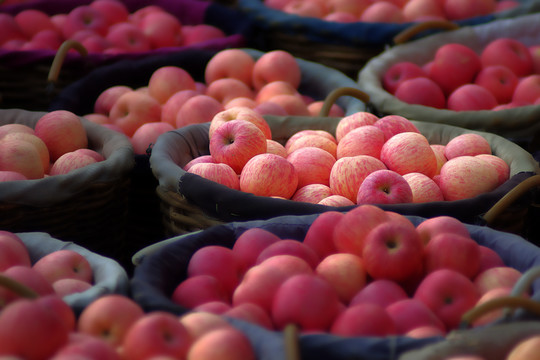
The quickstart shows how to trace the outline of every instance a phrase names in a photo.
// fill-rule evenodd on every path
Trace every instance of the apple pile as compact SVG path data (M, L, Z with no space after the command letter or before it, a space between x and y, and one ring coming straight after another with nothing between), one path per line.
M334 206L345 206L357 204L381 204L418 203L467 199L493 190L509 178L509 165L501 158L492 154L490 143L478 133L464 133L453 138L446 145L430 143L411 121L399 115L389 115L380 118L370 112L358 112L341 118L337 124L335 136L326 130L305 129L293 134L284 145L272 139L270 127L264 118L251 109L243 107L234 107L216 114L209 125L209 154L194 158L182 167L185 171L196 174L234 189L260 196L277 197L298 201Z
M71 112L63 110L47 112L37 121L34 128L26 125L14 123L0 126L0 181L8 181L32 179L40 179L45 177L69 173L74 170L104 160L103 156L96 151L88 148L88 140L86 131L79 117Z
M440 216L424 220L416 226L405 216L370 205L362 205L346 213L331 211L322 213L312 222L301 241L279 237L270 231L258 227L250 228L239 235L231 248L218 245L203 246L195 251L187 264L186 277L175 288L171 296L173 302L189 309L211 312L252 322L271 330L282 330L287 324L294 323L304 332L325 332L345 336L373 336L404 335L414 337L445 334L458 326L464 313L478 304L500 295L508 295L521 273L513 267L507 266L494 250L478 243L471 237L466 226L454 217ZM473 326L489 323L501 313L490 313L476 320Z
M540 104L540 44L527 45L518 39L502 37L490 41L479 53L468 46L458 43L447 43L437 49L432 60L424 64L418 64L408 61L399 61L390 66L383 74L381 81L383 88L403 102L456 111L498 110Z
M491 14L519 6L519 1L513 0L472 0L468 1L454 0L264 0L264 4L268 7L299 16L318 18L324 20L344 23L361 22L400 23L417 21L434 20L459 20Z
M115 85L104 90L97 98L94 105L94 113L85 115L89 120L122 132L131 139L136 154L145 154L147 149L162 133L191 124L210 122L214 115L229 108L239 106L248 107L260 114L311 116L318 115L323 103L299 92L302 73L295 57L287 51L277 50L264 53L257 60L241 49L225 49L215 54L205 66L204 82L195 80L187 70L177 66L164 66L155 70L149 79L147 86L135 89L125 85ZM344 110L335 103L331 110L331 116L343 116Z
M140 360L154 358L204 360L208 359L255 360L255 353L246 335L222 318L214 314L196 312L180 316L163 311L144 312L141 306L127 296L116 294L104 295L90 303L77 318L72 310L58 295L46 295L31 299L19 299L6 306L0 313L0 356L32 360L50 359L61 360L80 358L118 360Z
M115 0L95 0L87 5L80 5L66 13L61 13L50 16L44 12L36 9L26 9L15 15L5 14L0 14L0 48L11 50L57 50L64 41L72 39L78 41L91 53L115 54L135 52L144 52L159 48L183 46L194 44L213 39L223 38L227 35L220 29L209 24L187 25L182 24L178 18L157 5L148 5L130 13L123 2Z

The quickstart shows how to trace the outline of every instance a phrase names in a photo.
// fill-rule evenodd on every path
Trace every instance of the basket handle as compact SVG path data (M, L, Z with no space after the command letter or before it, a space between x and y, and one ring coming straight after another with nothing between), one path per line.
M82 56L86 56L88 53L87 49L79 42L75 40L70 39L63 42L60 46L54 58L50 69L48 75L48 83L54 86L58 79L60 71L69 50L74 49L78 51Z
M520 183L513 188L500 199L484 214L482 218L486 221L487 225L493 225L494 222L501 213L522 196L531 189L535 187L540 185L540 175L533 175Z
M29 287L7 276L0 274L0 286L8 289L14 292L21 297L31 299L35 299L39 297L39 294Z
M352 87L339 87L330 92L326 97L319 113L319 117L327 117L329 114L331 108L339 97L344 96L352 96L358 99L367 104L369 101L369 95L359 89Z
M286 360L301 360L299 345L298 340L298 328L295 324L291 323L286 325L283 331L285 350Z
M455 30L459 28L459 25L453 22L444 20L431 20L427 21L419 22L405 29L396 35L393 39L393 44L402 44L406 42L416 35L424 31L429 30L437 29L446 30Z

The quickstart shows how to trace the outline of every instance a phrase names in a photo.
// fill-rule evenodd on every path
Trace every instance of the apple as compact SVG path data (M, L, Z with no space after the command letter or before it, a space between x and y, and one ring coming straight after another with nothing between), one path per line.
M502 184L510 178L510 167L508 163L501 158L497 156L490 154L479 154L475 156L490 163L495 167L499 175L498 180L498 184L497 186Z
M334 226L332 240L336 249L340 252L350 253L358 255L362 254L365 239L372 229L378 225L388 220L387 216L384 210L374 205L366 204L355 207L346 213Z
M383 131L374 125L364 125L351 130L338 142L336 150L336 156L338 159L346 156L367 155L377 158L380 158L380 152L385 141L385 136Z
M55 110L47 113L40 117L36 123L34 128L35 134L46 144L49 151L51 161L56 161L62 155L68 152L76 150L80 148L87 148L88 142L86 131L79 117L70 111L62 110Z
M20 299L6 307L0 314L0 354L4 356L11 355L30 360L35 359L51 358L62 347L67 344L70 330L66 326L61 317L57 314L51 311L46 304L49 300L46 296L38 299ZM55 297L58 301L62 301L54 295L49 295Z
M222 301L209 301L197 306L191 310L195 311L206 312L214 314L223 314L227 311L231 309L231 307L230 303Z
M420 21L427 18L434 18L445 19L445 14L441 3L437 1L429 0L410 0L402 7L403 15L406 21Z
M324 105L324 101L320 100L317 100L307 105L308 110L310 115L315 117L320 115L321 110ZM329 117L339 117L341 118L345 116L345 112L343 108L338 104L333 103L330 107L328 114Z
M188 172L193 173L236 190L240 190L239 181L238 175L234 171L231 166L223 163L198 163L200 164L195 164L189 168Z
M396 98L406 103L426 106L439 109L443 109L447 107L447 100L439 84L426 76L421 76L403 80L399 84L395 90L394 95Z
M315 135L323 137L337 145L337 141L333 135L330 132L323 130L304 129L294 133L293 135L288 138L285 144L285 148L286 148L288 152L292 152L289 150L294 147L296 148L302 146L296 146L294 145L297 140L307 135ZM303 146L305 145L307 144L303 144ZM308 141L311 142L313 141Z
M31 127L27 125L15 123L9 123L0 126L0 138L1 138L10 133L21 132L35 135L34 129Z
M371 3L360 15L360 22L393 23L401 23L405 21L405 19L401 8L395 4L385 1Z
M234 99L239 97L254 98L255 96L252 89L246 84L240 80L232 78L222 78L214 81L208 85L205 94L214 98L220 102L224 105L230 101Z
M168 131L173 131L175 128L171 124L166 122L161 121L159 122L152 122L143 124L135 131L130 139L134 149L135 154L147 154L148 150L156 142L158 137L162 134Z
M15 41L22 41L20 42L26 41L27 37L17 23L12 15L3 12L0 16L0 45L5 46L7 42L14 40Z
M288 156L287 151L283 145L277 141L271 139L267 139L267 148L266 152L269 153L275 154L285 158Z
M83 309L78 318L77 323L77 332L94 336L102 339L116 348L122 345L125 335L136 321L144 316L144 312L141 306L132 299L126 296L118 294L106 294L91 302Z
M274 96L285 94L291 95L300 96L300 94L296 88L289 82L282 80L277 80L265 84L257 91L254 97L255 101L259 104L270 100Z
M363 288L358 291L350 301L349 306L368 303L377 304L385 308L391 304L400 300L407 299L408 296L404 289L396 281L385 279L375 279L368 282Z
M122 95L133 90L131 87L124 85L115 85L106 89L99 94L94 103L94 112L100 114L109 115L111 109L118 98Z
M533 69L533 63L531 55L527 46L523 44L520 40L508 37L501 37L490 41L483 49L480 55L481 63L484 68L490 65L503 65L510 69L518 77L523 77L531 74Z
M46 30L52 30L56 32L57 30L53 23L51 21L49 16L44 12L40 10L34 9L25 9L14 15L14 19L17 24L24 34L29 38L31 38L41 31Z
M246 162L241 171L240 178L240 190L244 192L251 193L258 196L275 196L290 199L297 189L299 179L294 165L286 159L278 155L266 153L262 153L252 157Z
M256 263L258 257L262 250L281 239L276 235L269 231L256 227L248 229L238 236L232 248L234 254L239 264L240 272L242 275L248 269Z
M417 127L410 121L406 118L402 116L398 115L387 115L378 119L373 125L378 128L382 130L385 135L385 141L389 139L395 135L399 133L408 132L413 132L420 133Z
M258 127L263 133L267 139L272 139L272 136L270 127L262 115L258 113L254 110L249 108L243 107L235 107L218 112L211 120L209 131L210 140L216 128L228 121L235 120L244 120L252 123Z
M314 274L300 274L292 276L283 282L276 291L272 305L271 316L275 325L278 330L282 330L287 324L294 323L300 328L300 331L323 331L328 330L337 314L341 311L342 305L334 288L325 280Z
M335 211L326 211L317 216L310 225L304 237L303 242L305 245L313 249L318 255L320 259L322 259L331 254L337 253L337 251L332 240L334 227L342 216L345 215L341 212Z
M288 115L301 116L309 116L310 114L307 105L304 100L300 97L296 95L284 94L280 94L273 96L267 100L268 102L275 103L284 108Z
M289 153L286 159L293 165L298 177L298 188L300 188L310 184L320 184L328 186L329 184L330 173L336 160L329 152L317 147L301 147Z
M23 139L6 139L2 138L0 141L0 170L5 171L9 171L18 173L29 179L38 179L43 178L45 171L43 164L42 157L36 146L32 143Z
M123 23L118 23L111 26L105 38L108 43L110 48L116 49L122 52L145 52L150 50L151 48L150 42L141 29L134 24L125 22Z
M322 199L317 203L321 205L336 207L349 206L355 205L355 203L349 199L341 195L334 194Z
M313 249L301 242L291 239L284 239L268 245L267 247L262 250L256 260L256 265L260 264L271 257L281 255L290 255L298 257L302 259L313 269L316 267L320 260L319 256L317 254Z
M195 308L200 305L213 301L223 302L229 304L230 302L230 294L225 289L223 285L215 276L202 274L200 275L194 275L187 278L177 285L172 294L171 299L174 302L186 308L191 309Z
M365 177L364 181L360 185L357 196L356 203L359 204L386 204L409 203L413 201L413 194L408 182L402 176L396 172L391 170L376 170Z
M480 292L472 281L464 275L454 270L448 269L440 269L427 274L422 280L418 286L414 294L414 299L419 300L428 306L441 320L445 325L448 331L455 329L459 325L462 315L476 304L480 297Z
M216 114L224 110L224 106L217 100L210 96L202 94L198 94L187 99L183 105L181 106L176 115L175 124L176 128L180 128L192 124L210 122Z
M473 156L481 154L491 154L491 146L489 142L481 135L474 133L463 133L453 138L446 144L445 149L444 155L447 160L460 156Z
M381 305L370 303L362 303L347 308L341 313L337 317L332 324L329 333L341 336L373 336L382 337L394 335L396 332L394 321Z
M223 317L213 313L202 311L191 311L179 316L179 320L186 328L191 335L193 339L195 339L207 332L218 328L229 327L231 326L229 322Z
M212 330L202 335L198 338L194 340L187 354L186 360L210 360L214 359L235 360L255 360L256 356L254 348L245 334L234 327L230 326Z
M446 329L445 325L429 307L421 301L415 298L405 298L407 299L398 300L389 305L385 308L387 312L393 320L395 325L397 334L405 334L415 329L426 326L433 327L446 334L447 329Z
M288 82L296 89L299 87L301 78L301 69L294 56L289 52L282 50L273 50L265 53L256 60L252 72L252 82L253 86L256 91L260 90L264 85L270 82L280 80Z
M49 175L60 175L67 174L73 171L87 166L98 162L95 158L89 155L73 151L64 154L57 159L52 165L49 172Z
M519 78L514 72L504 65L490 65L482 68L474 79L474 83L485 88L492 93L499 104L504 104L511 101L515 88L519 82Z
M55 281L52 284L54 291L56 294L62 297L73 294L77 293L81 293L93 287L91 283L77 279L68 278L64 278Z
M452 269L461 273L471 279L478 273L480 262L480 251L479 246L472 238L448 232L436 235L426 244L424 258L424 268L426 273L432 272L438 269L445 268Z
M152 5L147 5L140 8L129 14L128 19L128 21L132 22L139 25L143 18L149 14L154 13L158 13L163 11L163 8L157 5L150 4Z
M432 149L436 157L437 161L437 169L436 174L440 174L440 169L442 166L447 160L444 154L445 150L445 145L439 144L429 144Z
M475 307L479 306L491 300L501 297L507 296L511 296L512 291L512 287L500 287L489 290L480 297ZM477 318L472 324L473 327L476 327L486 325L495 321L502 317L505 309L500 308L489 312L484 315Z
M341 302L345 304L349 304L351 300L367 283L367 277L362 258L357 255L345 253L334 253L322 258L315 268L315 273L319 276L327 280L335 289Z
M161 122L166 122L172 125L172 126L176 126L176 121L177 113L187 100L194 96L200 94L195 90L187 89L185 90L181 90L171 95L167 101L162 105L161 118Z
M93 278L93 270L88 260L81 254L73 250L66 249L62 249L50 253L42 257L33 264L33 268L45 277L51 284L60 279L68 278L78 279L92 284Z
M223 316L225 316L250 322L258 325L264 328L269 330L273 330L273 325L270 316L263 308L258 305L251 303L243 303L232 307L223 313Z
M419 65L409 61L401 61L391 65L383 74L382 79L382 84L384 89L390 93L394 94L400 83L406 80L418 77L426 77L427 75L425 71Z
M335 194L343 196L356 203L359 186L369 174L377 170L387 169L384 163L380 160L374 157L367 155L356 155L358 156L344 157L337 160L336 161L330 173L329 184L330 187Z
M478 290L481 295L494 288L501 287L511 287L513 288L516 283L521 277L522 273L518 270L509 266L499 266L497 267L493 267L486 269L478 274L474 279L474 284Z
M372 125L379 120L379 117L371 113L363 111L360 111L344 117L340 120L336 126L335 139L337 140L338 144L346 134L353 129L359 127L366 125Z
M13 266L17 265L31 267L31 262L29 253L24 243L19 236L12 232L4 230L0 230L0 271L4 271Z
M153 49L180 46L182 42L182 24L178 18L170 13L165 11L161 12L150 13L143 17L138 25L142 32L149 41L150 48Z
M68 13L62 28L62 32L65 38L68 39L72 37L76 32L87 29L93 31L102 36L105 36L109 28L108 23L104 15L98 10L87 5L82 5L74 8Z
M504 262L498 253L494 250L486 246L479 245L480 253L480 265L478 271L478 275L485 270L490 268L495 267L505 266Z
M426 219L416 226L417 231L420 235L422 239L424 244L427 245L431 239L440 234L449 233L469 238L470 236L469 232L465 224L458 220L457 218L445 215L438 216Z
M163 104L175 93L182 90L196 90L195 81L189 72L180 67L171 65L169 66L163 66L155 70L152 74L148 82L148 88L150 95L154 98L161 104Z
M387 221L380 224L369 231L364 240L361 254L365 267L367 273L374 279L388 279L400 282L405 280L415 274L422 265L424 246L419 235L414 228L399 223Z
M444 198L440 189L433 179L423 174L414 172L403 175L402 177L406 180L410 187L412 192L412 203L423 203L437 201L444 201Z
M384 144L381 150L381 160L389 170L392 170L402 175L412 172L418 172L430 177L435 175L437 168L437 161L434 153L426 137L420 133L412 132L403 132L395 135L388 139Z
M458 43L448 43L439 47L436 52L432 63L428 70L428 76L438 84L447 96L455 89L464 84L471 83L476 75L480 70L482 66L479 55L469 47ZM452 77L447 75L452 73Z
M67 360L77 358L91 358L107 360L120 360L121 358L117 350L101 338L75 332L69 333L69 342L58 350L53 357L56 360Z
M326 151L336 158L337 154L337 144L334 140L329 138L325 136L320 133L305 133L305 132L295 138L291 137L285 144L285 147L289 155L290 154L299 148L306 147L317 147L322 149Z
M461 0L445 0L444 3L444 12L447 19L452 20L459 20L481 16L490 14L494 12L496 7L496 0L467 1Z
M123 3L116 0L94 0L88 5L91 7L99 11L105 18L110 27L110 25L122 22L127 22L129 19L129 11Z
M267 101L257 105L253 108L256 112L262 115L267 115L286 116L288 115L285 109L280 105L276 103Z
M439 185L446 201L450 201L470 198L494 190L498 184L499 178L497 170L493 165L486 161L473 156L460 156L447 161L442 167L440 174Z
M291 200L295 201L311 203L316 204L322 200L332 195L332 191L328 185L315 183L302 186L297 189L291 198Z
M140 318L130 327L125 335L122 343L123 353L126 358L137 360L138 359L147 359L156 356L169 356L175 358L185 358L193 342L193 339L183 324L179 321L177 316L164 311L153 311Z
M201 23L200 24L190 25L184 24L182 27L182 46L188 46L194 44L198 44L209 41L217 39L222 39L226 37L226 33L221 29L215 26L209 24Z
M54 293L54 289L44 276L32 268L24 265L14 265L2 272L3 276L4 276L25 286L35 293L37 297L55 294ZM8 287L0 287L0 297L1 301L0 306L3 310L11 304L25 297Z
M149 95L138 91L130 91L120 96L110 110L110 115L111 123L119 127L126 136L131 137L140 126L146 123L153 122L159 122L161 119L161 105L156 99Z
M446 106L449 110L458 111L469 111L490 110L498 105L497 99L495 97L489 90L479 85L473 83L469 83L460 86L452 91L448 97Z
M538 351L540 347L540 335L530 335L517 342L511 349L508 353L506 359L509 360L525 360L527 359L532 360L536 360L538 357Z
M224 49L215 54L207 63L205 69L204 77L207 84L211 84L215 80L223 78L232 78L240 80L250 87L252 86L252 73L255 62L254 58L246 52L241 49Z
M24 175L18 172L12 171L0 170L0 181L3 182L8 181L27 180L28 178Z
M194 165L200 163L216 163L212 157L211 155L202 155L197 157L196 157L191 160L186 164L183 166L183 170L187 171L186 172Z
M532 75L525 76L520 79L514 90L512 98L512 102L527 105L535 104L540 97L540 74L530 74Z
M284 12L298 16L305 17L322 18L326 13L326 8L323 7L319 1L315 1L290 0L283 8Z
M224 106L226 110L231 108L240 106L242 107L246 107L251 109L255 109L258 105L256 101L254 99L246 97L240 97L229 100Z

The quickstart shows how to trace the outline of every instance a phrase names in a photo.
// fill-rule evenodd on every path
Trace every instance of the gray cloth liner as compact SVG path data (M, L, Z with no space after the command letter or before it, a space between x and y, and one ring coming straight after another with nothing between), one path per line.
M509 138L519 138L528 137L540 130L540 106L526 106L498 111L483 110L479 111L463 111L459 112L443 109L439 109L418 105L411 105L401 101L383 89L381 82L382 75L392 65L398 62L407 61L422 65L432 59L437 49L443 44L456 42L470 47L478 53L492 40L502 37L508 37L520 40L527 46L540 43L540 14L536 13L509 19L503 19L480 25L462 28L452 31L437 34L389 48L369 61L359 73L357 81L359 88L370 96L370 102L379 114L398 114L414 120L453 125L478 130L496 133Z
M186 173L181 167L193 158L208 152L208 123L199 126L189 139L185 139L189 142L190 148L178 140L178 136L185 137L185 133L181 135L181 129L174 130L160 136L153 148L150 160L151 167L154 174L159 181L159 184L169 190L178 192L178 185L181 177ZM451 139L458 135L465 133L477 133L485 137L491 145L493 154L499 156L510 165L510 176L523 172L532 172L536 173L540 172L538 163L529 152L508 140L496 134L467 130L454 126L441 124L413 121L420 132L425 135L432 144L446 144ZM264 116L269 124L272 131L272 137L276 140L283 143L293 134L302 129L321 129L329 131L334 134L337 124L341 118L307 117L292 116L286 117Z
M91 122L84 118L80 118L87 132L89 143L88 147L100 153L105 157L104 161L92 164L64 175L48 176L41 179L7 182L0 185L0 201L4 202L38 207L45 206L50 206L72 198L93 183L100 182L109 182L128 177L130 171L134 165L134 157L133 148L128 138L122 134ZM15 123L27 125L33 128L38 120L46 112L37 112L18 109L0 110L0 125Z
M80 312L91 302L101 296L107 294L122 294L127 296L129 293L129 279L127 273L119 263L112 259L102 256L76 244L71 242L67 242L51 237L48 233L40 232L22 232L14 234L20 237L29 251L31 262L33 264L38 260L46 255L55 251L68 249L75 251L82 255L88 260L91 265L94 277L93 286L84 292L68 295L63 298L66 303L72 307L76 313Z

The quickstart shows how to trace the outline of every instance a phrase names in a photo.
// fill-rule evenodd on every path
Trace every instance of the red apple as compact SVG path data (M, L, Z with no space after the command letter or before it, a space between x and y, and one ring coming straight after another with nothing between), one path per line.
M459 86L450 93L447 100L447 109L455 111L469 111L490 110L497 106L498 103L494 95L487 89L479 85L472 83Z
M256 260L256 265L260 264L271 257L279 255L290 255L298 257L302 259L308 263L312 269L315 269L320 260L319 256L309 247L302 242L290 239L284 239L268 245L267 247L262 250Z
M111 109L118 98L122 95L133 90L131 87L123 85L116 85L108 88L101 92L95 101L94 106L94 111L99 114L109 115Z
M396 172L391 170L376 170L368 175L360 185L357 196L356 203L359 204L386 204L409 203L413 201L413 194L408 182L402 176Z
M34 263L33 268L45 277L51 284L60 279L68 278L78 279L90 283L93 281L93 270L89 261L81 254L73 250L64 249L52 252L42 257Z
M191 74L181 67L175 66L164 66L155 70L152 74L148 82L148 88L150 95L154 98L161 104L163 104L175 93L182 90L196 90L195 86L195 82Z
M194 340L187 354L186 359L211 360L215 359L232 360L256 360L255 351L248 338L243 332L231 326L232 327L225 327L213 330L206 333Z
M445 325L429 307L418 299L412 298L406 298L395 302L386 307L387 312L393 320L396 327L397 334L405 334L414 329L427 326L434 327L445 334L447 329L446 329Z
M236 190L240 190L239 180L238 176L231 166L223 163L198 163L200 164L195 164L189 168L188 172L195 174L215 182L219 183L228 187Z
M205 82L209 84L218 79L223 78L234 78L242 81L247 85L251 87L252 85L252 73L255 61L251 55L241 49L225 49L215 54L208 62L205 68Z
M520 79L514 90L514 93L512 97L512 102L525 105L530 105L536 103L540 97L540 74L531 74Z
M67 39L71 38L76 32L83 30L91 30L102 36L105 36L109 27L105 16L98 10L87 5L82 5L76 7L67 14L67 17L62 28L63 35Z
M366 125L372 125L380 119L377 116L371 113L363 111L360 111L344 117L339 121L336 127L335 138L337 140L338 144L344 136L350 131L355 128L360 127Z
M397 87L394 93L396 98L408 104L422 105L439 109L443 109L446 108L446 98L439 84L438 84L433 80L425 76L421 76L409 79L408 79L401 82Z
M216 277L209 275L202 274L200 275L192 275L178 284L174 290L171 297L172 301L188 309L193 309L200 305L202 305L213 301L217 301L229 304L230 302L230 295L221 282Z
M303 240L304 244L313 249L318 254L321 259L329 255L336 253L337 251L332 239L335 226L344 214L337 211L328 211L322 213L316 217L309 227Z
M516 86L519 80L518 76L514 72L504 65L490 65L482 68L475 78L474 83L483 87L492 93L499 104L504 104L510 102Z
M225 110L223 105L217 100L210 96L202 94L198 94L187 99L183 105L181 106L176 115L175 124L176 128L181 128L188 125L193 124L209 122L219 113Z
M408 298L408 296L404 289L396 282L388 279L375 279L366 284L351 300L349 304L351 306L364 303L370 303L377 304L385 308L395 302Z
M382 337L394 335L396 332L394 321L381 305L370 303L364 303L348 307L344 311L339 314L332 324L329 333L341 336L365 336Z
M0 230L0 271L4 271L13 266L17 265L31 267L31 262L28 250L26 246L19 236L9 231L4 230Z
M441 216L437 216L423 220L416 228L422 239L423 243L427 245L431 239L440 234L449 233L466 237L471 237L468 230L464 223L463 223L454 217L442 215Z
M226 33L221 29L215 26L209 24L201 23L200 24L190 25L184 24L182 27L182 45L185 46L201 43L217 39L222 39L226 37Z
M159 122L161 119L161 105L156 99L149 95L138 91L130 91L120 96L110 110L110 115L111 123L119 127L126 136L131 137L139 127L146 123L153 122Z
M164 11L162 12L157 12L149 14L143 17L138 25L142 32L149 41L150 48L154 49L179 46L182 44L182 24L178 18L170 13Z
M533 69L533 63L531 55L526 45L523 44L520 40L508 37L499 37L489 42L482 51L480 57L483 68L492 65L504 65L517 75L517 77L523 77L531 74Z
M501 287L514 287L515 283L521 278L522 274L520 271L512 267L503 265L504 266L493 267L486 269L478 274L474 279L474 283L480 294L484 294L488 291L494 288Z
M496 4L496 0L467 1L461 0L446 0L444 3L444 12L449 20L459 20L471 18L490 14L495 11Z
M217 113L211 120L209 131L210 140L216 128L228 121L235 120L244 120L252 123L258 127L262 131L265 136L267 140L272 138L271 130L270 127L262 115L261 115L254 110L249 108L243 107L232 107L234 108L227 109Z
M234 254L239 264L242 275L249 268L254 265L261 251L270 245L281 240L278 236L269 231L255 227L248 229L238 236L232 248Z
M452 269L461 273L471 279L478 273L480 262L480 251L479 246L472 238L448 232L437 235L430 239L425 247L424 262L424 268L427 274L438 269L445 268Z

